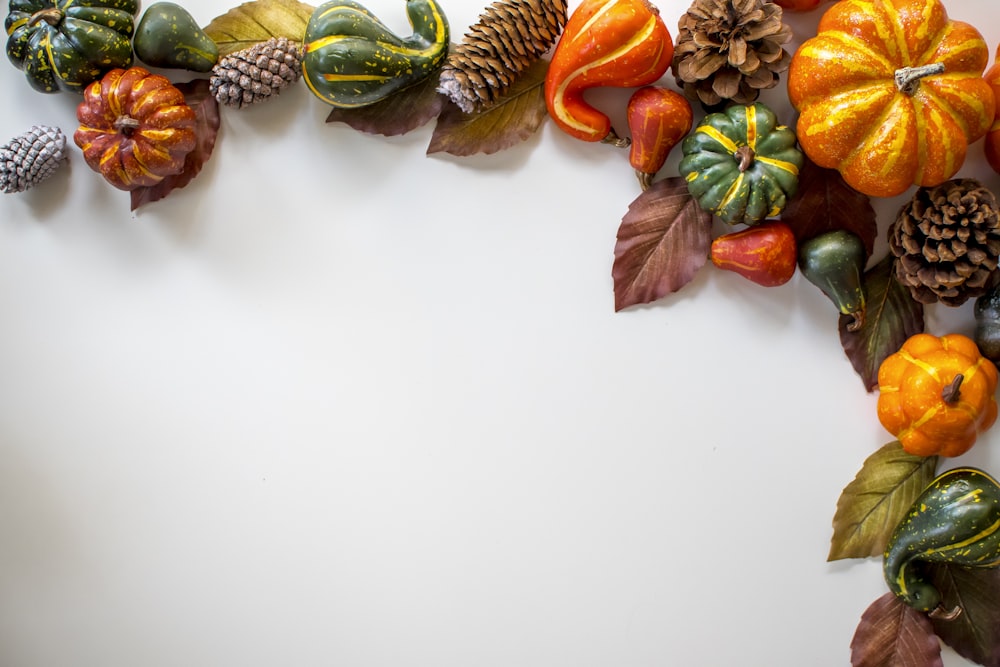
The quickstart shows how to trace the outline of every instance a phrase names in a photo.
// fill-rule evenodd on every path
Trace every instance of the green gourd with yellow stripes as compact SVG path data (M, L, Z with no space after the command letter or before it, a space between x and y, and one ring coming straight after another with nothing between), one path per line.
M311 15L305 32L302 65L303 77L311 91L323 101L333 106L348 108L364 106L377 102L402 89L422 81L437 69L447 54L449 43L449 27L446 18L434 0L407 0L405 8L414 33L404 39L396 35L364 6L349 0L334 0L318 6Z
M940 593L924 576L920 563L944 563L967 567L995 567L1000 565L1000 484L986 473L971 466L953 469L939 475L916 499L905 518L898 524L891 536L884 555L883 568L885 579L891 591L908 605L922 611L933 611L940 604Z
M799 173L804 161L803 153L796 147L796 136L790 128L779 124L773 111L762 103L749 105L734 105L721 112L709 113L681 144L683 157L679 165L680 174L686 179L689 191L703 209L716 215L727 223L752 225L778 215L797 190Z

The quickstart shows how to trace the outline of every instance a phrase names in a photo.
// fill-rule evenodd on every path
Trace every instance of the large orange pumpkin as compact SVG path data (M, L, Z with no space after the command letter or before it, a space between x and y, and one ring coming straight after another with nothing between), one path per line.
M156 185L167 176L181 173L186 157L196 146L196 114L186 103L183 93L166 78L139 67L112 70L86 88L83 101L78 105L77 116L81 124L74 135L75 142L82 150L86 163L117 188L127 190Z
M788 98L800 113L796 134L804 152L821 167L837 169L852 187L871 196L896 196L912 185L933 186L950 179L963 164L969 144L986 134L994 118L994 93L982 76L989 60L989 50L980 32L967 23L950 20L940 0L843 0L832 6L822 17L815 36L805 41L793 56L788 76Z
M877 406L878 417L883 426L898 439L907 452L920 456L957 456L969 450L975 442L979 433L992 426L997 417L997 405L994 395L997 388L998 374L994 364L982 356L974 340L959 334L950 334L940 337L922 333L910 337L899 350L884 360L878 372L879 396Z
M998 108L995 114L993 122L986 136L984 143L984 149L987 160L993 170L1000 173L1000 108ZM1000 44L998 45L993 64L984 76L985 79L992 89L1000 107Z

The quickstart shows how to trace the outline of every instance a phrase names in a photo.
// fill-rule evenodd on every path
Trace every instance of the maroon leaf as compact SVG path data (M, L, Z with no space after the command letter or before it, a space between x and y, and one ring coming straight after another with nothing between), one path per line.
M386 136L397 136L405 134L425 124L440 114L444 104L444 98L437 91L438 77L433 75L376 103L356 108L334 108L327 117L326 122L342 122L361 132Z
M186 156L183 169L179 174L165 177L158 185L131 190L131 210L134 211L144 204L160 200L174 190L186 186L200 171L211 156L215 146L221 121L217 101L210 91L208 79L197 79L187 83L180 83L175 85L184 93L186 102L195 111L196 119L195 131L196 137L196 147Z
M652 302L678 290L692 280L697 270L706 263L711 240L712 215L701 208L689 193L685 179L680 176L657 181L634 200L623 218L618 232L612 273L614 281L616 311L635 305Z
M927 564L926 573L941 595L941 608L945 611L944 615L932 614L931 620L937 636L964 658L987 667L1000 667L1000 568L966 568L944 564Z
M879 367L886 357L897 351L910 336L924 331L924 306L913 299L909 291L896 280L893 274L893 256L889 255L865 273L866 306L864 324L858 331L849 331L848 326L855 320L850 316L842 315L839 322L840 337L843 347L855 370L861 378L870 393L878 386L877 378Z
M891 593L886 593L870 605L863 614L851 643L851 662L854 667L942 667L940 644L926 615L908 606Z
M502 98L487 109L467 115L456 105L448 101L439 116L427 150L428 154L442 152L461 157L473 155L478 153L491 154L511 147L525 140L536 133L548 116L543 87L549 61L539 60L534 63L518 77Z
M781 214L781 220L791 227L800 243L828 231L843 229L857 234L863 241L869 258L872 254L877 232L876 214L871 204L869 197L856 191L847 184L836 170L819 168L807 158L800 172L797 193Z

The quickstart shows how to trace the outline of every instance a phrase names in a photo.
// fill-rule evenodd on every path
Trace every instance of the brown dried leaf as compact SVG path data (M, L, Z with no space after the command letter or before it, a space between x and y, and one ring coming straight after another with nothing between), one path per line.
M885 445L866 459L854 480L845 487L838 501L833 523L834 530L828 560L881 556L895 527L904 517L915 499L934 478L938 461L937 457L914 456L905 452L897 440Z
M840 338L844 350L869 393L878 387L878 370L885 358L897 351L910 336L925 331L924 305L916 301L908 290L895 279L893 271L894 257L890 254L866 272L864 277L866 297L865 317L863 326L856 331L849 331L848 327L853 321L852 316L842 315L839 322Z
M657 181L634 200L623 218L618 232L612 273L614 281L616 311L635 305L652 302L678 290L692 280L695 274L707 261L711 238L712 215L701 208L689 192L684 177L675 177Z
M957 610L958 614L949 620L932 616L931 620L937 636L960 655L973 662L988 667L1000 667L1000 603L1000 568L965 568L952 565L927 563L925 572L941 595L941 606L947 613Z
M315 8L297 0L251 0L212 20L203 30L215 42L219 49L220 57L249 47L274 37L284 37L297 42L303 41L307 24Z
M196 137L196 147L186 156L183 169L179 174L165 177L158 185L131 190L131 210L135 211L138 207L161 199L174 190L186 186L201 170L212 154L217 140L221 120L217 101L211 93L208 79L197 79L190 82L175 84L185 94L185 101L195 111L196 119L195 131Z
M416 84L400 91L376 103L356 108L333 108L325 122L342 122L361 132L386 136L398 136L422 126L440 114L444 105L444 97L437 92L438 77L436 73Z
M943 666L940 644L926 615L908 606L891 593L886 593L870 605L863 614L851 643L851 662L853 667L939 667Z
M506 94L492 106L482 111L467 115L456 105L447 100L439 116L426 154L443 152L462 157L479 153L490 154L509 148L527 139L537 131L548 116L543 87L549 61L539 60L526 70L514 83Z
M863 240L868 256L872 254L877 233L876 214L867 195L861 194L849 186L836 170L820 168L807 158L800 172L797 192L781 214L781 220L791 227L800 243L828 231L843 229L854 233Z

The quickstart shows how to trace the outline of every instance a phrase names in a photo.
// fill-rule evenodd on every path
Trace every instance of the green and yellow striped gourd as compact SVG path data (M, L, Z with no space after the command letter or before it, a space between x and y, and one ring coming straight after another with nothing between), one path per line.
M1000 484L986 473L976 468L963 467L950 470L940 475L918 496L906 516L895 529L886 548L883 565L885 579L891 591L908 605L922 611L933 611L940 604L940 593L921 573L920 562L953 564L965 567L995 567L1000 565Z
M447 55L449 43L449 28L446 18L434 0L407 0L405 8L414 34L405 38L398 37L365 7L350 0L334 0L318 6L308 22L304 39L302 66L303 77L311 91L324 102L337 107L351 108L372 104L431 75Z
M743 223L751 225L778 214L797 190L799 173L805 158L796 146L796 136L787 126L779 125L772 110L759 102L752 105L735 105L722 112L708 114L681 145L684 156L679 165L680 174L685 177L690 193L704 210L711 212L729 224Z

